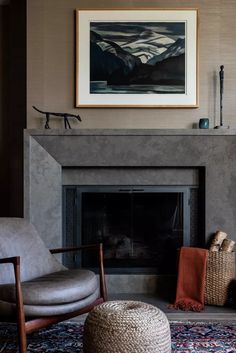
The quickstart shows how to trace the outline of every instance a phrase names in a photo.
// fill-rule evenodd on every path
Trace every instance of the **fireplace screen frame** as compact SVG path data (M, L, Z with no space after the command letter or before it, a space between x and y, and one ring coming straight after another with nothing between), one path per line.
M137 185L138 186L130 185L103 185L99 186L93 185L63 185L63 246L82 246L82 226L80 220L82 217L82 204L81 202L83 193L146 193L150 192L157 193L182 193L183 197L183 246L190 246L192 242L190 232L190 190L197 188L192 186L173 186ZM145 274L156 273L157 269L154 267L134 267L128 268L110 267L106 267L106 273L119 274L133 273L136 274L140 273ZM83 267L82 258L79 253L71 255L65 254L63 260L64 265L71 268L78 268ZM72 205L70 221L66 220L67 208L66 198L68 191L71 192L72 198L71 203ZM97 268L91 268L92 270L97 271Z

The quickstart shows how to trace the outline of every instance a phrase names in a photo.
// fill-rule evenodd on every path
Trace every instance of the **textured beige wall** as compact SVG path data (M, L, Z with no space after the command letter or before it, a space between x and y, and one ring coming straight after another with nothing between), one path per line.
M197 1L171 0L142 1L138 0L131 1L125 0L116 1L102 0L28 0L28 77L27 110L28 128L43 128L43 120L37 112L33 111L32 104L44 109L54 111L65 111L80 114L82 118L82 123L73 125L79 128L191 128L202 117L210 117L211 128L219 122L219 84L218 71L221 64L225 65L225 80L224 113L225 123L236 128L236 100L235 96L236 68L235 60L236 56L236 0L201 0ZM196 109L126 109L122 108L114 109L95 108L91 109L74 109L74 86L75 82L74 59L75 55L74 44L74 8L99 8L130 7L184 8L188 7L199 8L199 101L200 107ZM63 127L62 123L57 120L52 120L51 127Z

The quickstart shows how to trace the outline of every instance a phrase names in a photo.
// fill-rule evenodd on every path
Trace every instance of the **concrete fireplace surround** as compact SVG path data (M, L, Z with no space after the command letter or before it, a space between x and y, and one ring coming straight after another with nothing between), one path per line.
M232 239L236 240L236 130L192 130L25 130L24 193L25 217L33 223L48 247L60 247L62 239L62 185L73 183L87 185L131 184L132 180L141 185L185 184L198 185L198 170L203 171L205 182L205 240L218 229L226 231ZM155 290L156 282L156 275L108 275L108 287L113 291L119 290L123 292L131 290L138 292L151 292Z

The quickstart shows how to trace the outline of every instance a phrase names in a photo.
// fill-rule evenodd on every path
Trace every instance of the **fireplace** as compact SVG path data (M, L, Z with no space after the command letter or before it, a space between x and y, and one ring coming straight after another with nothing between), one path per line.
M76 246L101 242L104 246L104 254L106 273L141 273L172 274L176 272L177 249L182 246L196 245L198 240L198 188L191 186L150 186L134 185L130 186L124 185L104 186L63 186L63 230L63 246ZM92 254L88 253L83 257L66 254L64 258L64 264L69 267L87 267L95 269L96 260Z
M63 243L62 233L67 233L69 246L74 240L78 241L75 225L78 217L73 201L77 202L75 188L79 186L114 185L155 186L186 186L191 189L190 194L197 194L198 202L195 202L196 197L190 197L190 245L205 246L213 233L218 229L223 229L235 240L236 228L236 202L235 193L231 191L236 189L236 153L236 130L204 129L176 130L152 130L86 130L82 129L70 130L50 130L25 130L24 160L24 216L35 226L48 248L62 247ZM166 283L166 276L139 273L127 274L108 274L107 266L105 269L108 289L109 293L156 293L162 286L160 278ZM71 193L71 200L67 209L67 222L62 225L62 215L66 213L62 206L62 188L76 185L67 193ZM79 253L74 255L74 259L78 260ZM71 261L71 267L76 262Z

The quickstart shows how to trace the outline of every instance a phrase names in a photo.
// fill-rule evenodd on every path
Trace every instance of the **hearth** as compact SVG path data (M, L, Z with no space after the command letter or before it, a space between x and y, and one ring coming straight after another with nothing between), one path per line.
M63 194L64 214L63 221L64 225L63 240L64 246L74 246L102 242L104 246L105 267L107 273L142 273L173 274L176 269L176 259L177 249L183 245L187 246L196 244L198 236L198 188L191 186L147 186L136 185L129 186L125 185L103 186L74 186L63 186ZM71 267L86 267L95 268L96 260L92 254L86 253L85 257L66 255L64 259L64 265Z

